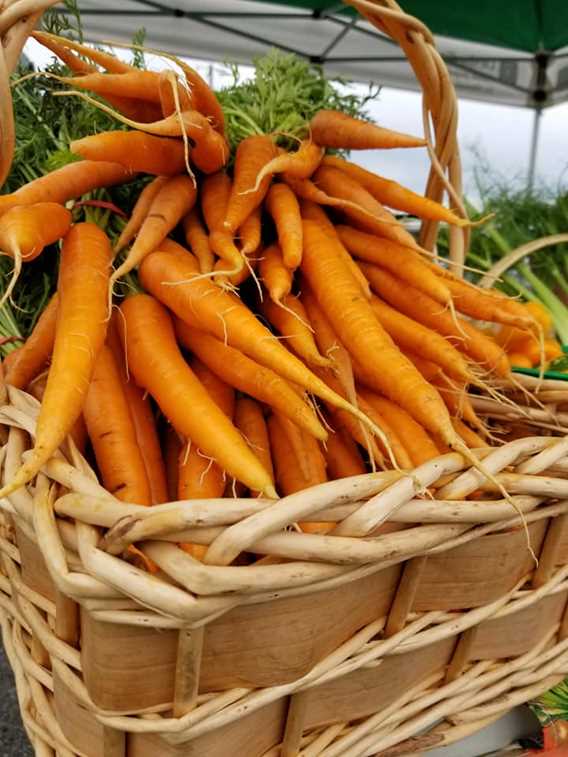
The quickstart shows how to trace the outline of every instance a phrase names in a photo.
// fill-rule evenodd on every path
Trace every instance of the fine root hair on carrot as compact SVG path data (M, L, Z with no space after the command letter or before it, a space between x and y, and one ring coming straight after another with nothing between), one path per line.
M21 273L22 265L22 255L19 249L14 249L12 256L8 256L7 253L0 252L2 256L12 257L14 262L12 270L8 284L0 300L0 310L5 304L9 300L12 307L17 307L15 302L12 299L12 293Z

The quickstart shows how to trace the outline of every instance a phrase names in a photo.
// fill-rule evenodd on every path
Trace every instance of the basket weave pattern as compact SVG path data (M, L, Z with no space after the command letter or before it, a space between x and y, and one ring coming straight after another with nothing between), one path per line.
M555 684L568 670L568 618L564 618L568 586L568 439L531 436L487 452L483 463L509 488L529 530L509 502L492 499L489 485L455 453L442 456L405 475L392 471L340 480L282 499L277 506L250 499L166 504L149 509L119 502L106 493L72 443L50 462L31 490L17 492L4 507L4 535L0 541L5 575L0 602L5 643L17 672L35 742L90 755L145 754L159 737L163 755L221 754L226 737L245 739L242 754L261 754L283 738L283 754L369 755L398 743L446 717L445 727L427 735L427 744L446 743ZM223 658L224 673L215 669L215 638L237 633L244 612L248 623L278 615L287 603L295 603L300 626L310 605L327 608L327 622L340 634L341 617L350 613L349 594L360 609L353 628L321 645L312 639L310 665L293 678L277 666L271 686L261 683L261 640L253 656L258 662L247 671L241 656ZM138 657L172 648L176 665L160 672L169 680L159 692L127 691L125 700L93 674L92 643L109 627L138 645ZM33 436L39 404L25 393L10 388L10 403L0 411L0 422L9 429L3 453L3 478L9 478ZM70 744L69 707L60 704L71 700L98 735L93 743L122 743L94 753L91 742ZM119 555L134 541L160 568L158 579L124 562ZM301 534L284 528L310 518L338 523L331 535ZM176 547L181 540L210 545L203 565ZM252 566L233 564L245 549L267 557ZM284 628L284 657L299 652L293 630ZM390 697L379 708L368 692L387 683ZM268 718L258 752L245 738ZM540 560L537 570L527 548L527 537ZM466 500L474 492L489 489L485 498ZM48 569L38 569L38 546ZM264 650L274 664L278 648ZM367 696L354 696L363 687Z
M495 498L495 491L456 454L445 455L409 473L385 472L332 482L273 503L247 499L173 503L146 508L119 502L107 493L70 439L31 485L0 503L0 618L4 646L15 673L21 714L37 755L72 757L226 757L228 753L250 757L401 755L453 742L557 683L568 671L568 440L539 434L540 410L530 409L534 435L482 453L487 467L512 494L515 505ZM462 216L460 159L457 143L457 102L453 86L428 29L392 1L348 0L366 19L401 45L422 86L424 128L433 165L426 194L440 200L444 192ZM14 139L8 79L30 30L53 0L0 0L0 186L9 168ZM2 481L10 480L32 443L39 406L28 394L12 389L0 413ZM153 576L123 560L124 551L134 543L159 571ZM467 231L451 229L451 259L459 271L467 244ZM337 524L328 535L297 533L295 523L312 519ZM175 545L183 541L209 546L203 563L194 560ZM420 242L431 249L436 242L436 223L424 222ZM511 410L508 405L486 410L500 420ZM262 558L248 565L247 552ZM540 562L536 568L527 541Z

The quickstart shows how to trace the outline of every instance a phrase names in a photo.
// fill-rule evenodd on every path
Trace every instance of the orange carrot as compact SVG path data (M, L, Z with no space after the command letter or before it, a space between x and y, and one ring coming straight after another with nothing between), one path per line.
M338 431L330 434L326 446L325 455L328 474L331 480L363 474L366 472L366 468L359 452L356 444L351 437L339 429Z
M314 180L318 187L329 196L347 203L341 210L362 229L379 235L406 247L417 248L418 246L411 234L368 192L361 185L346 174L334 168L327 166L320 166L314 176Z
M102 187L109 187L129 181L133 176L132 172L115 162L100 162L84 160L72 163L36 179L23 186L14 193L0 196L0 215L16 205L27 205L43 202L54 202L63 204L86 193Z
M187 499L216 498L222 497L225 487L226 477L224 471L213 460L202 453L189 438L180 452L178 478L178 499ZM211 398L227 417L231 420L234 414L235 396L234 389L220 379L198 360L192 360L191 368Z
M118 320L118 310L112 315L107 334L107 343L113 353L114 358L119 371L123 389L129 409L138 447L142 458L150 488L152 504L158 504L168 501L168 490L165 465L152 409L149 398L128 373L127 364L122 342Z
M345 172L364 187L380 203L394 209L425 219L444 222L459 226L466 226L471 222L467 219L458 217L454 212L433 200L413 192L405 187L392 180L387 179L339 157L330 155L323 159L322 164L333 167Z
M379 323L369 303L362 297L358 285L343 262L341 254L337 252L337 243L325 234L318 225L310 221L304 221L304 250L302 269L316 298L338 336L349 351L373 376L374 387L406 410L416 420L428 430L435 432L455 443L455 434L445 407L437 392L426 382L410 362L403 356ZM376 359L379 354L381 358L380 364ZM329 286L330 281L334 281L334 287Z
M302 219L315 221L331 236L339 240L339 237L335 227L321 206L309 200L303 200L300 206ZM344 261L349 267L353 276L357 279L366 298L371 299L372 293L368 282L346 248L342 245Z
M6 366L6 358L3 365L6 367L5 382L20 389L25 389L47 363L52 353L55 338L58 297L56 293L38 319L31 334L21 348L11 353L14 357L10 361L9 366Z
M317 144L336 149L383 149L424 146L427 142L423 139L396 132L359 119L354 118L342 112L330 110L320 110L311 120L309 126L312 137Z
M512 368L516 367L531 368L533 367L533 359L522 353L516 352L512 352L507 355L509 363Z
M289 176L300 179L310 178L321 162L324 154L324 150L321 146L316 144L311 140L303 140L300 144L297 152L288 152L284 151L275 157L264 166L259 173L256 179L255 188L257 188L266 177L279 173L286 172Z
M180 85L176 75L171 69L167 69L159 73L159 91L161 111L164 118L166 118L177 113L176 94L177 92L177 99L181 112L187 111L193 109L193 104L191 95L185 87Z
M168 178L164 176L158 176L145 186L138 198L133 208L130 219L122 231L115 245L114 249L115 255L129 244L139 231L150 210L151 205L158 194L167 182Z
M482 448L487 446L487 442L460 419L458 418L452 418L452 423L456 431L464 441L468 447L475 449L476 448Z
M199 212L195 206L186 216L183 221L183 225L186 242L189 247L198 260L201 273L209 273L213 268L214 260L214 256L211 250L207 234L201 222Z
M282 425L282 419L274 415L268 421L269 432L277 485L280 492L285 496L326 481L325 459L316 440L306 435L302 438L303 444L302 451L294 450ZM303 531L315 533L329 531L335 524L316 522L299 523ZM301 454L308 465L308 474L303 473L298 454Z
M310 364L318 366L329 367L331 363L330 359L322 356L319 352L313 336L313 332L309 323L308 316L300 300L291 294L283 298L280 305L270 300L266 300L260 305L261 310L271 325L275 327L286 340L286 344L300 357Z
M96 64L101 66L107 71L111 73L126 73L137 70L128 64L122 61L114 55L105 52L97 48L85 45L68 38L43 31L36 30L30 35L35 39L60 57L61 57L60 51L67 51L72 50ZM65 63L65 59L61 58Z
M243 139L237 147L234 170L234 181L225 216L224 229L233 235L246 219L262 202L268 191L270 183L270 177L265 177L255 190L256 177L265 165L276 156L277 152L271 137L254 135Z
M244 256L249 256L255 253L260 246L262 237L262 217L261 208L257 207L245 220L238 230L238 234L241 245L241 251Z
M177 345L172 323L165 309L150 296L140 294L126 299L120 307L125 319L124 326L129 364L136 381L151 393L168 419L181 434L190 438L207 455L215 458L219 465L230 474L250 487L272 496L274 492L268 475L256 457L252 454L237 430L212 399L183 358ZM155 253L174 260L173 256L162 253Z
M138 445L126 396L124 392L119 370L109 347L103 346L97 358L91 382L85 400L83 411L86 424L104 486L112 494L121 500L143 505L152 505L151 492L143 460Z
M231 180L226 173L220 171L207 177L203 182L201 188L201 206L204 218L210 233L209 242L212 251L222 258L225 263L231 265L236 273L243 268L244 261L241 253L235 245L232 234L227 232L223 226L227 207L232 189Z
M451 343L437 332L406 316L374 296L371 301L374 313L385 330L403 351L410 350L435 363L443 368L448 374L467 382L476 381L462 355Z
M65 235L71 226L71 213L60 204L52 202L41 202L36 204L16 206L7 211L2 217L2 223L0 227L0 249L3 253L21 261L28 262L33 260L40 255L44 247L57 241Z
M158 72L130 68L132 69L122 73L102 73L98 72L72 77L58 77L62 82L78 88L88 90L104 97L111 96L116 96L132 98L150 102L160 105L160 81Z
M394 430L408 452L414 466L418 466L439 455L438 449L431 438L421 425L414 420L408 413L398 406L385 398L371 392L365 394L370 403Z
M259 263L260 276L272 300L278 304L290 293L292 286L292 273L284 264L282 253L280 246L276 243L264 249L262 256Z
M398 466L404 469L409 469L413 467L412 459L403 441L397 432L393 427L379 411L371 400L376 396L372 391L361 387L358 391L358 401L361 407L374 421L382 430L388 442L390 449ZM384 444L380 443L380 447L383 452L386 452Z
M274 474L267 426L260 405L255 400L245 397L241 397L236 401L235 412L235 424L240 431L252 450L259 459L274 482Z
M460 320L458 326L449 312L444 311L440 305L422 292L402 282L385 270L369 264L361 264L361 268L376 293L398 311L450 339L458 350L465 353L487 371L494 372L501 377L509 376L509 368L505 354L498 345L466 321Z
M186 81L191 94L194 107L205 116L212 125L222 136L225 130L225 120L223 110L214 92L196 70L180 59L175 60L185 75Z
M302 223L298 201L292 190L285 184L273 184L267 194L265 206L275 223L279 242L282 252L284 264L293 271L301 264L302 250Z
M143 286L172 310L179 318L192 325L198 322L213 335L240 350L261 364L271 368L283 377L330 403L349 411L372 428L367 418L356 408L332 391L299 360L280 344L241 301L205 279L195 279L194 266L181 258L164 252L155 252L145 258L140 267L139 274Z
M343 244L354 257L388 270L402 280L427 294L435 300L445 305L451 302L452 296L446 282L438 278L428 267L416 252L395 242L372 235L347 226L340 225L335 228Z
M219 376L229 385L265 403L319 439L325 439L327 435L325 430L310 407L304 402L290 384L273 371L255 362L238 350L228 346L206 333L190 327L178 319L175 324L178 341L192 352L214 373Z
M159 190L149 208L147 215L140 228L138 235L125 260L115 271L110 279L112 283L135 268L149 253L158 248L169 233L192 208L196 199L196 189L191 179L187 176L177 176L167 181Z
M70 142L70 151L90 161L100 161L111 162L119 164L129 171L138 171L155 175L172 176L185 172L186 167L183 141L155 136L138 131L108 131Z
M65 438L80 414L99 352L104 342L107 325L107 295L111 256L110 243L103 231L93 224L76 224L65 238L61 253L59 270L57 320L53 357L44 398L37 423L34 448L11 482L2 488L0 496L5 496L29 482L50 458Z

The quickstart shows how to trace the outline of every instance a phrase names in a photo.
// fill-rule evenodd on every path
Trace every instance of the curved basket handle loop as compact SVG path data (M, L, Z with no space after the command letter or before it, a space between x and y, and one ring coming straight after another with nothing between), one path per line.
M389 36L398 43L406 55L423 92L423 116L424 136L428 143L431 167L425 194L430 198L440 202L446 192L455 211L462 218L468 218L462 197L462 171L457 138L458 105L455 91L446 65L436 48L433 35L423 23L403 11L395 0L343 0L354 8L382 33ZM450 260L455 274L462 275L465 254L469 241L469 230L465 228L450 227ZM439 224L434 221L424 220L421 227L420 244L430 250L434 249Z
M491 288L497 279L510 268L525 257L546 247L562 243L568 243L568 233L561 233L540 238L524 244L509 253L495 264L483 277L480 281L478 285L483 288Z

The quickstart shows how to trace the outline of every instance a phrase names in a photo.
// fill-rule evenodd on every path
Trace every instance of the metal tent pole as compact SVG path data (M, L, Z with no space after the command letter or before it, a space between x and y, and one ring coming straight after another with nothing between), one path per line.
M535 108L532 133L530 153L527 183L527 189L530 193L533 188L535 176L536 162L542 113L542 108Z

